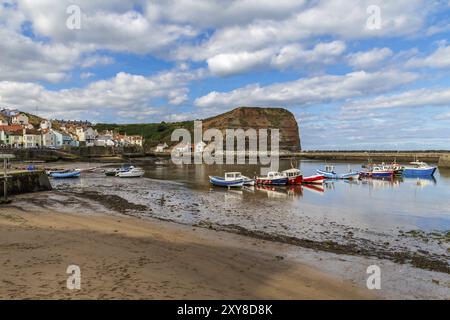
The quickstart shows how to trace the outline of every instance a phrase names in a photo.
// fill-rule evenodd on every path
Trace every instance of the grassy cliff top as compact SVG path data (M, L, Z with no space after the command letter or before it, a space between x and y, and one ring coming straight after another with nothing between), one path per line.
M239 107L228 112L209 118L203 120L203 129L214 128L222 129L227 128L284 128L285 132L289 128L293 129L294 141L298 136L298 128L293 114L286 109L276 108ZM174 130L178 128L184 128L189 130L193 134L194 121L168 123L164 122L158 123L136 124L109 124L101 123L94 126L98 131L108 130L112 130L129 135L141 135L145 138L145 147L152 147L164 142L169 145L173 145L177 142L171 142L171 135Z

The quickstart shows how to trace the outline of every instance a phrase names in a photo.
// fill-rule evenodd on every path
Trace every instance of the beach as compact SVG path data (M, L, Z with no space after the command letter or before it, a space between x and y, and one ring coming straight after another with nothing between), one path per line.
M202 299L365 299L374 297L367 289L318 271L311 267L282 257L287 245L249 238L234 234L187 226L155 220L146 220L118 215L64 213L45 210L31 210L7 205L0 210L0 263L2 270L0 292L0 299ZM78 265L81 271L81 290L69 290L66 285L67 277L66 270L69 265Z

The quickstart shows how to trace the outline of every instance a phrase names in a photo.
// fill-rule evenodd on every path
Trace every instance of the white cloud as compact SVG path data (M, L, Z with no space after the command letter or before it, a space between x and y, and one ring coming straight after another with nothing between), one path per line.
M342 76L328 75L269 85L262 87L257 84L251 85L228 92L220 93L214 91L206 95L195 100L195 105L202 107L227 107L229 108L240 105L263 106L298 106L303 105L337 101L345 99L363 96L368 94L381 93L411 82L417 79L417 75L413 73L394 71L388 71L369 73L362 71L350 73Z
M106 65L114 63L114 59L112 57L97 55L93 55L86 57L81 63L81 67L86 68L92 67L98 65Z
M422 89L409 91L393 95L381 96L371 99L357 100L345 105L343 109L356 110L381 109L394 108L403 108L420 107L437 106L450 107L450 91L449 87L444 89Z
M95 74L90 72L84 72L80 74L80 78L83 79L87 79L92 77L96 75Z
M66 12L68 6L74 4L73 1L64 0L60 1L46 0L18 0L18 7L32 24L34 30L37 34L47 37L57 42L83 46L92 49L105 49L124 52L143 53L155 52L171 44L182 37L189 37L197 34L191 27L174 24L169 22L161 23L157 21L152 21L141 13L135 10L135 6L145 5L145 2L136 0L122 1L115 0L111 1L101 1L81 0L75 1L81 10L81 28L73 30L67 28L66 21L69 16Z
M438 49L428 56L423 58L413 58L409 60L406 64L407 67L419 67L442 68L450 68L450 45L448 45L444 42L439 45Z
M48 117L62 117L66 118L75 117L99 109L120 112L130 111L131 116L136 110L144 112L151 107L154 99L167 99L170 104L177 105L187 100L187 84L204 76L204 70L184 71L176 69L147 77L120 72L114 78L94 82L83 88L63 89L55 91L48 90L40 84L6 81L0 81L0 104L18 108L25 111L34 111L35 107L39 105L41 114Z
M72 69L76 64L80 56L80 52L78 48L57 44L48 44L41 42L34 42L29 38L14 32L7 29L2 29L0 24L0 80L7 80L30 81L41 79L52 82L57 82L63 80L66 76L66 72Z
M250 52L240 52L236 53L220 54L208 59L207 63L210 70L213 74L223 76L238 73L244 72L260 67L265 64L269 62L272 54L271 50L260 50L262 51Z
M191 24L203 28L218 28L229 25L244 25L254 20L281 20L285 19L303 7L306 1L304 0L285 0L271 1L249 0L177 0L156 0L148 3L147 10L147 15L152 19L163 19L184 24Z
M446 113L444 113L440 114L435 117L436 120L450 120L450 112Z
M230 23L216 30L199 44L187 44L174 49L171 54L174 59L200 61L207 61L227 58L240 60L238 56L245 57L244 61L252 63L242 63L242 72L249 70L249 64L259 68L264 64L268 66L290 67L292 63L297 64L302 60L318 61L313 57L320 57L320 45L329 46L334 45L339 52L343 50L343 40L390 37L415 34L423 27L428 10L426 2L419 0L409 1L405 0L395 1L367 0L361 1L349 0L347 1L309 1L305 6L293 11L283 19L249 19L247 23L235 23L231 18ZM382 25L380 30L370 30L366 28L366 23L369 16L366 10L369 5L379 5L382 13ZM305 49L314 39L324 36L343 39L318 45L312 51ZM332 48L324 47L330 51L323 50L322 54L329 53L324 58L331 59L340 54L333 54ZM272 51L274 55L273 59L269 60L266 55L267 51ZM239 67L234 65L232 73L239 73Z
M362 69L368 69L380 66L382 62L393 55L393 51L388 48L375 48L368 51L362 52L358 52L348 55L348 61L349 65L355 68Z
M321 43L316 44L312 50L306 50L297 44L288 45L282 48L276 56L272 60L271 64L279 69L283 69L294 66L304 66L310 64L314 64L315 66L335 63L337 58L342 55L346 48L346 44L342 41L331 41L333 42Z

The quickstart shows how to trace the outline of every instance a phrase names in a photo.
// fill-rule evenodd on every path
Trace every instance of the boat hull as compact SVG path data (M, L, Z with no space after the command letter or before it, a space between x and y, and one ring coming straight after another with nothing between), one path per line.
M210 176L210 183L216 186L223 187L236 188L241 187L244 185L244 181L243 179L233 180L225 180L224 178L220 177Z
M144 176L145 172L142 170L136 170L135 169L128 171L124 172L120 172L116 174L117 177L122 178L140 178Z
M394 172L392 171L387 171L385 172L365 172L361 173L362 178L363 177L370 178L378 178L382 179L387 178L391 178L394 176Z
M242 177L244 180L244 185L247 186L255 186L256 183L254 179L249 178L245 176L242 176Z
M314 175L316 176L304 177L303 179L303 183L306 184L323 184L325 180L325 177L322 175Z
M66 173L60 172L54 172L49 174L50 177L57 179L64 179L79 178L81 174L81 172L79 171L75 171L73 172L64 172Z
M408 177L433 177L437 169L436 167L432 167L430 168L405 168L403 171L403 176Z
M286 184L291 185L301 185L303 181L303 176L298 176L296 177L289 177L288 179L288 183Z
M257 178L256 183L256 184L261 185L287 185L288 183L288 178L272 178L274 179L268 178Z
M317 172L318 174L323 176L327 179L335 179L333 180L340 179L349 179L347 180L358 179L359 177L359 173L355 172L353 172L342 174L338 174L336 173L319 170L317 170Z

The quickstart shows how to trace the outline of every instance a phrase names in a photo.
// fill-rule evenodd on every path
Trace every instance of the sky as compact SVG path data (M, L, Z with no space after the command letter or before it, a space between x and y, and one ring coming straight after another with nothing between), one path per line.
M450 0L279 0L275 1L243 0L0 0L0 107L14 108L54 119L76 119L96 122L137 123L201 119L228 111L239 106L282 107L291 111L299 123L303 150L351 150L372 149L395 150L422 149L450 149Z

